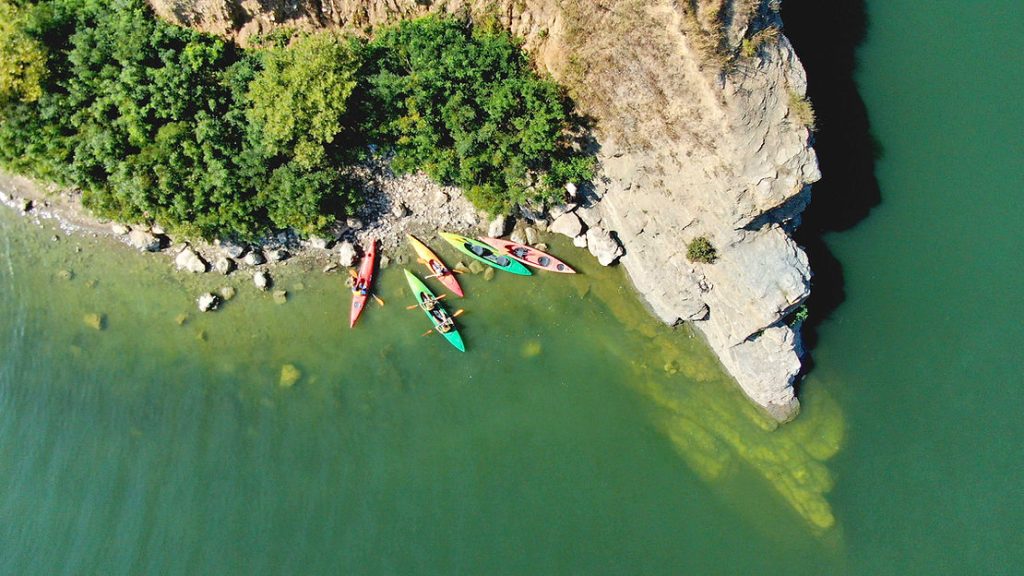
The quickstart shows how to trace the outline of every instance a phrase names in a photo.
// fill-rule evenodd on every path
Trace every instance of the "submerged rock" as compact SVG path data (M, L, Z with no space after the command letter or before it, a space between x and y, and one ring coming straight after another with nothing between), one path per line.
M495 269L491 267L487 267L483 272L482 276L485 281L489 281L493 279L495 275Z
M229 301L233 299L236 295L236 291L234 287L230 286L225 286L220 288L219 293L221 297L224 301Z
M539 240L539 234L538 230L534 227L531 226L524 229L526 244L532 245L536 244Z
M207 292L198 297L197 302L198 307L201 312L205 312L215 310L219 307L220 301L219 297L212 293Z
M187 322L189 318L188 314L183 313L178 315L175 318L175 322L178 326L182 326Z
M279 379L279 386L283 388L290 388L300 380L302 376L302 372L293 364L287 363L282 366Z
M473 274L479 274L485 270L486 266L478 261L474 260L469 263L468 268L469 272Z
M83 316L83 321L87 326L96 330L104 330L106 326L106 318L105 314L99 313L89 313Z
M288 298L288 292L285 290L275 290L272 295L273 301L278 304L283 304L287 302Z

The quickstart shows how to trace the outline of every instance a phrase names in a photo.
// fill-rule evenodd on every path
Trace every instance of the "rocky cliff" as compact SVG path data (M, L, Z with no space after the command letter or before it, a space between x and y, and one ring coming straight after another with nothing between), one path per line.
M499 23L521 37L539 65L571 90L582 111L594 118L602 171L594 186L584 188L585 206L576 212L587 226L611 230L626 250L621 262L656 315L666 322L690 321L700 330L744 391L778 420L791 419L800 407L791 386L800 368L799 336L782 320L808 297L810 272L806 256L788 235L809 199L809 184L820 177L806 122L798 110L806 88L805 74L788 40L780 34L776 0L150 0L159 15L176 22L244 40L282 25L299 28L337 27L368 34L376 25L431 12L444 12ZM720 255L714 264L693 264L686 259L686 244L698 235L708 237Z

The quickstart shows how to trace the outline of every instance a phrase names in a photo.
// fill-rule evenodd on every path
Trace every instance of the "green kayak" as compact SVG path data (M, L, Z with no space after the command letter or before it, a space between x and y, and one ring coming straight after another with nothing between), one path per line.
M526 276L531 275L531 271L522 264L501 251L485 243L456 234L445 232L440 232L440 236L461 252L486 264L503 271Z
M417 277L409 271L405 270L406 277L410 288L415 296L420 309L424 311L433 323L435 331L443 336L457 349L464 352L465 348L463 341L454 323L453 317L449 314L426 285Z

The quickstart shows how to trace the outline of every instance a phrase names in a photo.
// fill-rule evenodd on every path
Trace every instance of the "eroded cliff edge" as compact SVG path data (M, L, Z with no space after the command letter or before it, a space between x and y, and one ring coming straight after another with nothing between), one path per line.
M810 196L809 185L820 177L806 122L794 108L806 91L805 73L786 37L769 33L754 43L758 31L781 27L777 1L734 0L150 0L158 14L173 21L242 40L281 25L300 28L337 27L365 33L377 25L430 12L443 12L500 23L522 38L540 66L569 88L583 112L594 118L602 174L586 193L592 206L577 212L587 225L613 231L627 251L620 261L656 315L666 322L692 321L745 392L779 421L794 417L800 407L792 386L800 368L800 337L783 321L808 297L811 273L805 253L789 236ZM686 244L698 235L710 238L720 257L714 264L693 264L686 259Z

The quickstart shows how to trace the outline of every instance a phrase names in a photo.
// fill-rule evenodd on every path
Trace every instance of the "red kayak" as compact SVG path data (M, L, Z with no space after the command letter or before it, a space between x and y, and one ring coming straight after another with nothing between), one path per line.
M497 249L505 252L512 258L524 264L547 271L573 274L577 272L563 262L549 254L526 245L507 240L483 237L479 237L480 240Z
M369 297L372 284L373 274L376 258L376 241L372 241L370 246L363 257L359 269L358 274L354 280L352 291L352 305L350 315L350 328L354 326L363 310Z

